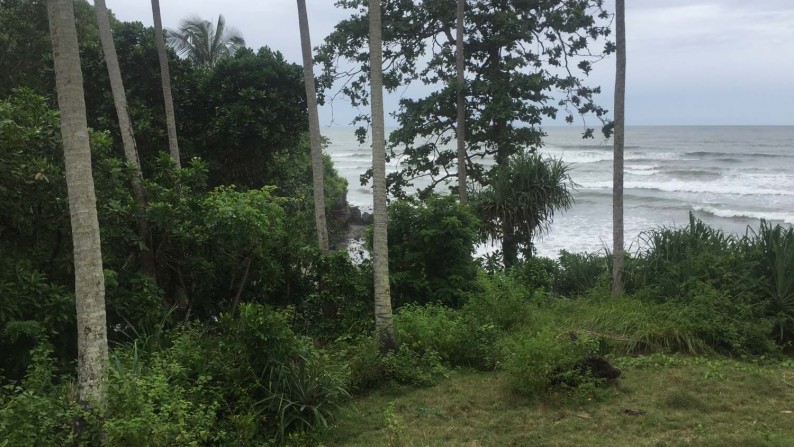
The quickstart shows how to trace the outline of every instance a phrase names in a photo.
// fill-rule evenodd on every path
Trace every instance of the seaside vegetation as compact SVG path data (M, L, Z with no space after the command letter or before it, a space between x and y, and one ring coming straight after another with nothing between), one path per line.
M686 227L649 229L642 237L642 248L626 258L624 297L610 297L610 253L561 253L557 260L535 256L529 243L506 268L499 252L477 259L474 250L499 220L493 196L487 211L440 194L393 201L388 208L389 260L397 349L382 355L374 336L372 263L354 263L343 249L322 254L316 247L312 203L312 176L302 70L271 49L241 49L207 68L169 54L183 163L179 170L168 155L154 31L138 23L112 22L134 122L147 198L145 210L134 199L128 184L135 171L122 157L119 131L90 4L76 1L102 247L110 357L105 412L79 405L76 383L77 352L73 258L65 173L44 2L0 0L0 60L0 111L0 385L0 447L84 445L140 446L401 445L734 445L781 446L794 444L794 229L764 222L740 236L726 234L692 217ZM526 240L557 210L569 206L564 165L548 165L562 190L540 207L521 206L517 214L539 216L533 226L514 231ZM346 215L346 184L325 157L325 195L329 216ZM582 367L582 360L602 357L622 370L621 378L607 380ZM136 254L144 244L155 248L156 275L145 275ZM142 241L134 225L140 216L149 223L151 241ZM344 218L328 220L342 233ZM535 163L541 158L516 156Z

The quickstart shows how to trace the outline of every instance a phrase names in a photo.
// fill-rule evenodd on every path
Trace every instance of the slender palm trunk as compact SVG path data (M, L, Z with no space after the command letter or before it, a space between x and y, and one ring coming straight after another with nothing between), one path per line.
M131 187L134 199L141 210L136 223L139 236L145 245L141 252L141 262L142 270L155 281L155 269L154 256L150 249L148 223L143 214L146 208L145 192L142 183L142 172L135 141L133 129L129 115L126 96L109 21L105 0L95 0L95 9L103 52L108 71L110 83L118 119L126 161L135 168L135 174L131 179Z
M169 148L171 156L175 163L177 168L181 168L180 156L177 135L169 69L161 18L159 0L151 0L152 7L156 41L161 71L161 78L165 109Z
M614 107L615 112L614 139L613 188L613 262L612 297L618 297L623 293L624 259L624 220L623 197L624 151L625 91L626 62L625 21L625 0L616 0L616 73Z
M465 128L466 115L465 92L464 47L463 48L464 27L465 0L458 0L457 5L456 46L457 95L457 129L456 133L457 143L458 173L458 181L459 197L460 203L465 204L468 200L467 190Z
M99 231L88 134L83 84L74 14L73 0L48 0L47 5L50 30L53 47L54 65L62 135L74 254L78 352L78 389L80 402L102 409L107 405L104 381L107 371L108 357L104 281Z
M329 251L329 245L325 211L324 185L323 172L324 171L317 100L313 70L312 49L305 0L297 0L300 33L304 71L304 79L308 108L312 166L315 218L319 250L324 253Z
M381 7L380 0L369 0L369 41L371 76L371 95L373 170L373 194L374 198L373 215L373 257L376 335L382 352L395 350L396 345L392 320L392 309L390 296L387 235L387 197L385 171L385 141L382 68Z

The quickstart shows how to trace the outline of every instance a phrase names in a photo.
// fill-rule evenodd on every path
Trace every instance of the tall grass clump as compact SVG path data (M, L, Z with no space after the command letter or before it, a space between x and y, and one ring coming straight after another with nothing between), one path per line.
M638 270L634 273L638 288L651 288L659 301L666 301L688 295L687 288L694 282L706 282L718 288L740 280L742 274L748 266L745 260L740 257L740 241L734 236L712 228L696 218L690 212L689 225L683 228L661 228L648 231L640 235L645 250L640 256L640 261L633 266Z
M558 260L560 267L554 279L554 292L564 296L573 297L585 294L602 284L608 284L611 267L611 257L595 253L572 253L562 250Z
M646 301L632 297L625 297L615 300L606 297L579 301L569 306L567 312L571 326L602 337L614 351L626 354L634 354L658 352L683 352L695 354L703 353L709 350L707 343L697 334L687 313L688 309L680 306L670 306Z
M516 327L526 325L530 323L541 296L546 292L542 289L532 290L525 285L519 276L510 272L497 272L492 275L487 275L480 271L478 278L477 292L471 293L462 308L463 314L481 323L492 324L501 330L508 331Z
M750 277L749 284L760 296L765 315L773 320L776 339L780 342L794 341L794 227L783 228L779 225L773 226L763 220L757 232L750 230L745 239L747 249L757 261L753 270L754 274Z

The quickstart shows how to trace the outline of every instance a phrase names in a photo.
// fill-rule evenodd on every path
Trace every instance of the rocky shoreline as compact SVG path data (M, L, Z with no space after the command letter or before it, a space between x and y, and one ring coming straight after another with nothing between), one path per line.
M362 211L360 207L350 205L345 201L334 208L333 217L336 222L338 231L334 232L331 236L331 245L332 249L340 249L348 251L353 257L365 258L364 241L365 232L367 227L372 224L373 220L372 214L366 211Z

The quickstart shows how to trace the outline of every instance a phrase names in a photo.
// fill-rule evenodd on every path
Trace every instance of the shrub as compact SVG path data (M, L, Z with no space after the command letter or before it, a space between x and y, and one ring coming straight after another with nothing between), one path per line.
M406 201L394 202L389 207L389 255L391 288L393 300L397 306L410 303L440 303L456 307L462 304L465 294L474 289L477 267L472 255L478 238L479 221L466 206L458 204L453 196L437 196L433 195L421 202L411 203Z
M752 289L756 290L762 301L765 315L769 316L774 322L774 336L780 342L794 340L794 227L785 229L779 225L774 226L762 221L758 232L745 239L748 251L753 252L754 256L758 261L753 270L755 274L747 282Z
M555 292L561 295L571 297L584 294L593 289L603 281L608 281L607 274L609 273L611 264L607 256L597 254L581 253L571 253L563 250L560 252L559 263L560 267L554 282L554 288Z
M500 344L504 359L502 366L509 376L513 387L523 394L534 397L544 393L555 385L578 386L596 383L596 379L577 368L577 364L583 359L597 352L599 344L596 338L581 336L573 339L567 334L558 334L548 329L536 331L528 330L516 332L505 338Z
M287 430L299 433L326 426L338 404L349 396L345 386L347 379L347 371L338 364L314 351L308 351L304 354L293 358L286 362L274 362L270 365L267 379L263 384L267 397L261 402L261 406L267 413L276 417L279 440L284 440Z
M350 368L349 388L360 392L391 382L403 384L424 386L432 384L447 373L447 369L442 363L442 357L433 349L412 350L408 345L401 345L396 351L384 355L379 352L379 347L371 333L354 337L344 337L338 340L331 348L336 358L346 361Z
M464 314L476 321L493 324L501 330L507 331L531 321L534 310L537 308L538 294L534 294L526 287L513 274L497 273L491 276L480 273L477 278L479 291L470 294L462 310ZM540 296L544 293L540 291Z
M492 369L497 358L494 352L496 340L501 336L501 332L494 323L479 321L470 314L438 305L428 305L426 306L405 306L395 315L394 322L397 341L412 351L421 353L428 352L437 352L442 361L451 366L463 366L484 369Z
M219 419L213 431L218 444L260 445L264 440L324 425L330 415L329 411L346 396L345 385L348 381L346 368L319 353L309 340L296 335L289 327L286 312L277 312L265 306L243 303L238 318L222 315L217 325L208 325L185 330L179 332L163 357L181 366L171 377L174 383L188 390L190 401L206 403L217 402L222 403Z
M373 299L373 276L370 262L365 262L359 265L353 263L346 252L338 251L323 255L314 247L303 252L303 257L308 261L303 274L304 279L303 288L297 293L305 297L296 306L297 320L292 324L303 333L308 334L315 339L326 341L333 340L347 333L362 333L374 329L374 321L371 311Z
M560 312L569 315L567 324L573 328L586 330L604 337L614 350L623 353L681 352L695 354L700 354L712 351L730 354L763 354L776 350L768 335L772 324L760 315L760 308L748 304L742 296L730 296L715 289L707 283L696 283L688 286L687 298L663 303L659 303L644 295L626 296L613 300L606 291L601 295L593 292L585 299L557 306L564 307Z
M52 359L52 348L43 343L32 350L30 363L24 380L18 383L11 383L0 388L0 440L4 440L8 446L55 446L71 445L74 441L72 431L72 425L82 412L75 399L76 393L69 391L68 385L58 385L52 381L57 377L54 363Z
M522 260L511 269L513 273L525 286L531 290L542 290L549 293L556 292L556 288L555 279L560 275L560 266L558 262L549 258L532 256Z
M448 370L441 362L441 356L433 350L424 350L421 352L414 351L404 345L399 347L397 351L388 353L382 359L382 363L385 370L385 375L398 383L425 386L434 384L442 377L447 374Z
M642 255L637 267L638 282L654 291L655 298L660 302L687 296L686 285L698 281L711 283L715 288L729 290L736 288L742 272L751 266L738 257L739 241L733 236L711 228L690 213L690 224L683 228L661 228L646 232L641 237L647 249Z
M182 365L157 357L146 366L140 365L130 367L142 361L124 351L115 353L117 367L111 370L108 385L108 416L100 426L108 445L121 446L183 446L196 445L211 440L217 412L220 406L218 401L197 401L190 398L204 392L205 381L201 380L185 386L171 379L182 372Z

